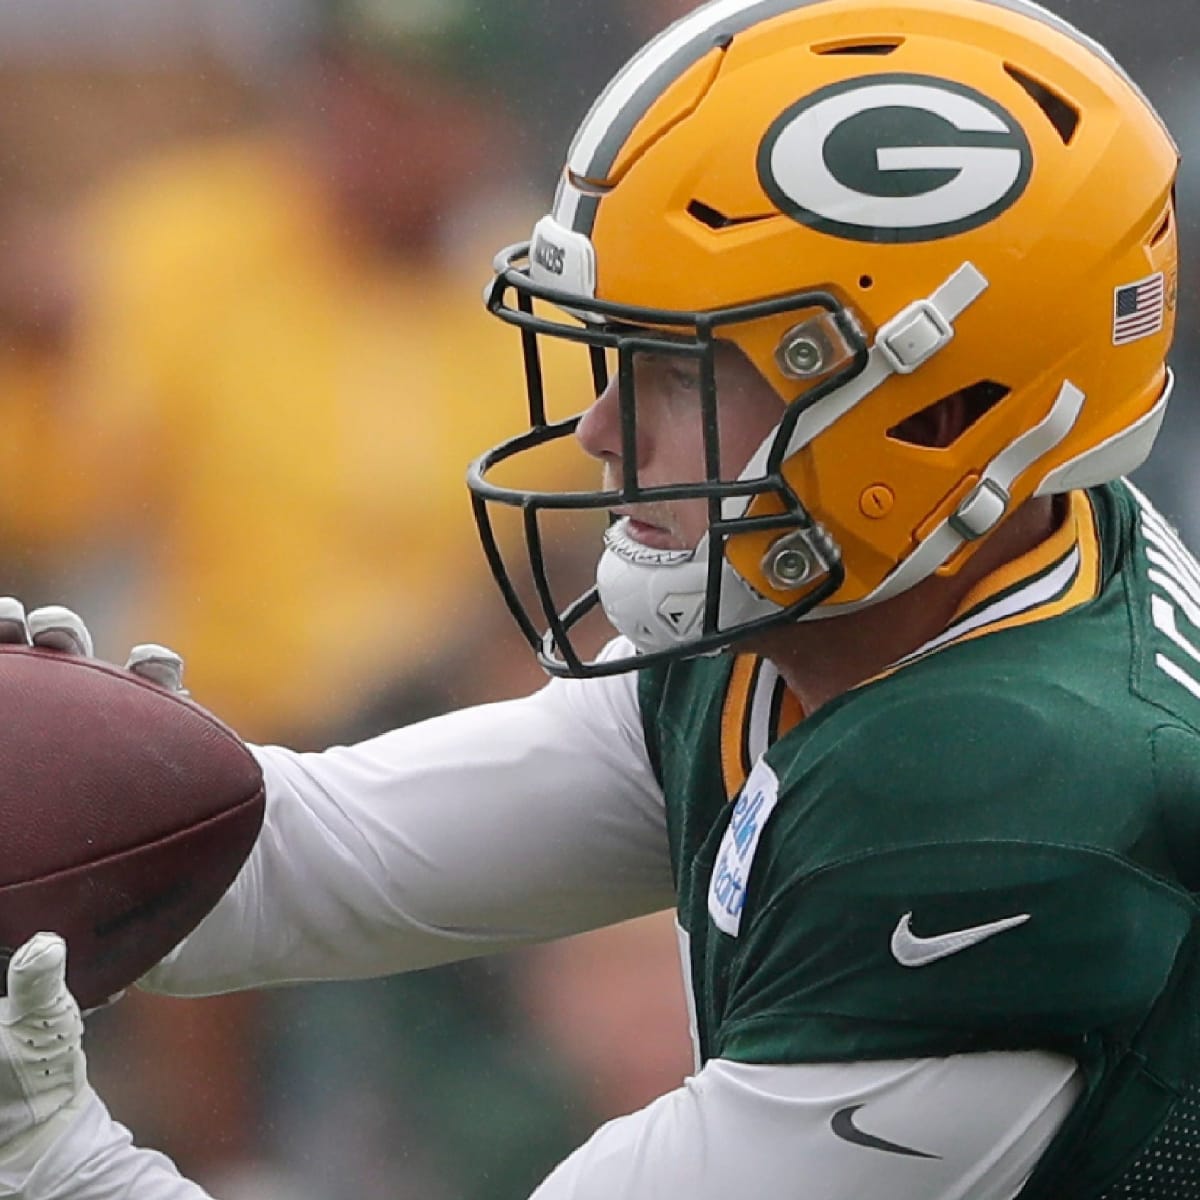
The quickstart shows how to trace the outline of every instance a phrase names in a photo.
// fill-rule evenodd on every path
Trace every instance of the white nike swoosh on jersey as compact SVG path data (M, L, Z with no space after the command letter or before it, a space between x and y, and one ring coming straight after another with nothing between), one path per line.
M973 927L929 937L920 937L912 933L910 925L913 914L909 912L902 917L893 932L890 945L893 956L901 966L913 968L924 966L964 950L998 934L1022 925L1030 919L1031 914L1022 914Z

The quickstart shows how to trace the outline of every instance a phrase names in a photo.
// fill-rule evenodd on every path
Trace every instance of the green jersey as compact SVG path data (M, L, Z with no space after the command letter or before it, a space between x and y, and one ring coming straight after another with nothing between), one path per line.
M702 659L644 672L639 687L647 744L665 795L681 927L688 938L698 1054L750 1063L794 1063L934 1057L981 1051L1043 1049L1072 1057L1084 1073L1082 1096L1021 1194L1035 1200L1200 1196L1200 1142L1200 798L1200 568L1160 516L1128 485L1072 494L1069 516L1055 537L976 587L946 633L905 661L803 719L770 664L746 657Z

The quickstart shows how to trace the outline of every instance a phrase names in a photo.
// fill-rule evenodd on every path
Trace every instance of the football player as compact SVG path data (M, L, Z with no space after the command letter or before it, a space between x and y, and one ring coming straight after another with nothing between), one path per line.
M712 0L659 35L614 79L577 132L554 204L529 241L500 255L488 305L520 331L530 389L530 428L484 456L470 473L482 538L506 599L553 679L541 692L314 755L258 749L269 787L266 828L245 870L214 912L144 983L180 995L407 970L586 929L674 905L694 1026L697 1071L678 1090L600 1130L546 1179L536 1200L689 1197L1088 1200L1200 1196L1200 922L1200 568L1164 519L1122 478L1149 454L1172 384L1165 362L1176 310L1175 145L1138 88L1096 43L1027 0ZM139 1152L82 1086L48 1133L27 1113L0 1130L28 1197L198 1196L162 1159ZM548 527L563 514L610 514L594 591L561 600L550 581ZM540 384L539 350L546 338L573 341L592 359L598 395L581 417L564 419ZM542 444L572 437L601 464L597 492L540 493L515 477ZM508 508L525 524L530 580L502 559L493 527ZM592 657L585 629L601 609L621 635Z

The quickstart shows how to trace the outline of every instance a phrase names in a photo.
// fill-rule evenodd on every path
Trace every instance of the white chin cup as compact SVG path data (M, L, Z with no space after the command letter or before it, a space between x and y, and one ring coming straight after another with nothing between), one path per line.
M708 537L694 551L653 549L629 536L627 519L621 519L605 532L605 548L597 567L597 587L605 615L616 630L630 640L639 652L647 654L689 646L702 635L708 571ZM726 562L722 564L718 625L727 630L780 611L778 606L760 596Z

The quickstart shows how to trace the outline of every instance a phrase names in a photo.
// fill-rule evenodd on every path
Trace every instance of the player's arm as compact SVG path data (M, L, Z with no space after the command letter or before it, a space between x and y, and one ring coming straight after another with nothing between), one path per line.
M146 982L155 989L193 995L299 980L363 977L413 969L584 930L667 907L674 897L661 793L647 757L633 677L556 682L523 699L460 711L353 746L307 755L273 747L256 749L266 777L267 811L263 832L233 888L179 951ZM0 640L90 656L91 637L78 615L58 606L26 612L17 601L0 599ZM135 647L126 667L166 688L181 689L182 661L163 646ZM618 641L612 652L629 653Z
M644 1200L673 1195L694 1200L727 1200L731 1195L822 1200L965 1200L1012 1200L1072 1107L1081 1087L1074 1062L1057 1055L1033 1051L968 1055L937 1059L832 1064L760 1065L713 1059L692 1079L639 1112L608 1123L555 1170L534 1194L533 1200Z
M892 1200L1012 1200L1075 1101L1079 1086L1073 1062L1052 1054L1027 1052L955 1056L944 1059L828 1065L763 1066L714 1059L694 1079L635 1114L610 1123L556 1169L536 1192L532 1200L637 1200L676 1195L696 1200L725 1200L731 1194L850 1200L886 1195ZM0 1193L36 1200L109 1200L117 1195L146 1200L205 1200L205 1193L158 1153L137 1148L85 1081L78 1011L65 985L65 960L61 940L40 935L16 955L9 973L9 996L0 1003Z
M258 843L234 887L176 953L146 980L155 989L190 996L287 981L371 976L413 969L580 931L670 906L673 892L661 794L646 756L632 677L555 682L526 698L461 711L402 729L356 746L307 755L270 747L257 749L267 782L267 815Z

